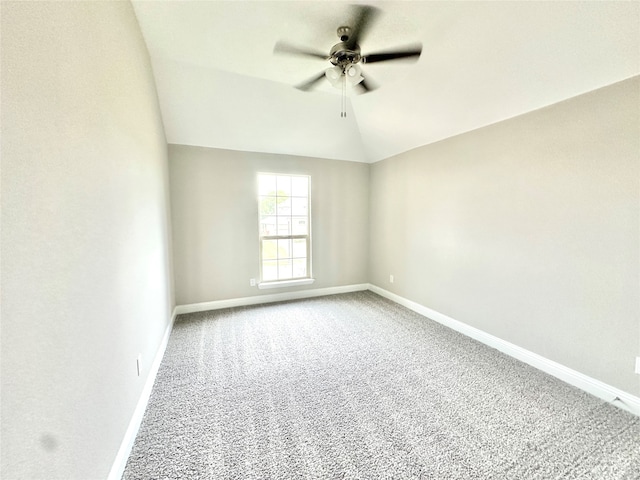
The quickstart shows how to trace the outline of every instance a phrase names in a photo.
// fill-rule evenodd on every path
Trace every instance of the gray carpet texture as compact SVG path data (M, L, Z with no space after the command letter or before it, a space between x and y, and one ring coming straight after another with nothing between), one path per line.
M640 479L640 419L565 383L369 291L182 315L176 321L137 437L124 474L123 479L636 479Z

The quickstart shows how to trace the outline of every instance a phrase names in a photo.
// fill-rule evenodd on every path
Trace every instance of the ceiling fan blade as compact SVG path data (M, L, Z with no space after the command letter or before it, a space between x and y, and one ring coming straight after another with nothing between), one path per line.
M347 42L347 47L352 48L363 39L369 27L375 18L379 13L379 9L366 5L354 5L355 14L353 23L351 26L351 33Z
M296 88L303 91L308 91L315 86L318 82L324 78L325 78L325 71L322 71L321 73L309 79L301 84L295 86L295 89Z
M375 53L363 56L361 61L364 63L370 63L401 59L412 59L416 60L420 57L422 50L422 45L415 45L403 50Z
M281 53L299 55L317 58L324 60L328 60L329 56L328 55L318 51L310 49L298 47L294 45L289 44L285 42L278 41L274 48L274 53Z

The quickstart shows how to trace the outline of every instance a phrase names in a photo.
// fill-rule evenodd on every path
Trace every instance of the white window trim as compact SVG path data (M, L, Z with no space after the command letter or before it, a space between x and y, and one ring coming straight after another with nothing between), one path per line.
M278 281L262 282L258 284L258 288L261 289L284 288L289 287L313 284L316 280L313 278L304 278L302 279L298 279Z
M260 280L257 285L259 289L282 288L312 284L316 281L312 276L312 259L311 255L312 249L311 198L311 176L307 174L288 174L268 172L258 172L258 176L262 174L269 175L279 175L292 177L295 176L308 177L308 189L307 194L308 204L307 223L308 229L306 235L288 235L286 238L298 237L307 239L307 271L308 277L296 278L281 280L274 280L262 281L262 240L271 240L286 237L278 235L259 237L259 276ZM258 216L260 219L260 212Z

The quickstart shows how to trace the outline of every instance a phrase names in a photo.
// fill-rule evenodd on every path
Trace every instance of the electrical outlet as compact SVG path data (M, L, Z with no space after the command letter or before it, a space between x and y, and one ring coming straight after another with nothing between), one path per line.
M394 275L390 275L389 279L390 283L394 283Z
M142 365L142 355L140 354L139 353L136 360L137 374L139 376L141 375Z
M640 374L640 357L636 357L635 366L635 372L636 374Z
M251 278L250 281L250 286L254 287L255 285L256 287L256 280L255 278Z

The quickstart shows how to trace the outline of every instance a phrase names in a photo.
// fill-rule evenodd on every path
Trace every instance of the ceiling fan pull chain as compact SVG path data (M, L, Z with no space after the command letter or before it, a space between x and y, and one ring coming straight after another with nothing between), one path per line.
M341 117L346 118L347 114L346 113L346 74L343 73L342 94L342 108Z
M344 84L345 83L341 82L341 94L340 96L341 104L340 106L341 108L340 115L342 119L344 116Z

